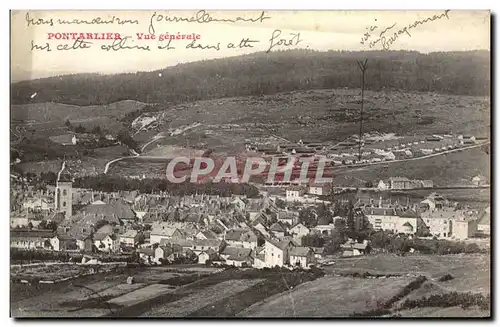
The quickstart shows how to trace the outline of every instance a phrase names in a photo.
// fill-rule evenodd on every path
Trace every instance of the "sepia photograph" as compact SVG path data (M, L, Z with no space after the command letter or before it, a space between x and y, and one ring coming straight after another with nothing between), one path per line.
M244 10L10 10L10 282L10 317L15 318L315 318L386 319L435 318L492 319L491 218L491 110L491 12L487 10L444 10Z

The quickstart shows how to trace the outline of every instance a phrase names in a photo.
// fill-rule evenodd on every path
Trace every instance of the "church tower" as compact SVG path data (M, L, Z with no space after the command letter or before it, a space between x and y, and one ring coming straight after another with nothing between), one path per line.
M56 183L55 198L55 208L57 212L64 212L66 218L72 217L72 183L69 174L63 174L65 167L65 162L63 162L62 168L58 175L58 178Z

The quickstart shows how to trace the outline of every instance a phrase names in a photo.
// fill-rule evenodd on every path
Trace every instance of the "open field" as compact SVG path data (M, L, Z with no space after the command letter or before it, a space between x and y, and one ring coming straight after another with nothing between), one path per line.
M115 146L92 149L92 154L83 157L79 159L67 159L67 169L71 172L73 176L81 176L98 174L104 172L104 169L107 162L113 159L121 157L128 152L127 147L120 145ZM61 169L62 159L57 160L46 160L35 162L22 162L15 165L23 171L30 172L39 174L43 172L47 172L51 171L56 173Z
M345 317L353 313L376 309L386 300L392 297L403 287L410 282L411 278L366 279L347 277L339 277L328 276L300 285L289 292L285 292L256 304L241 312L238 316L248 317Z
M240 280L234 280L224 281L214 285L209 286L199 291L187 293L184 297L165 306L156 306L149 311L142 315L148 317L185 317L205 307L231 296L241 292L256 284L264 280L262 279L242 279Z
M471 185L471 179L477 175L482 175L489 179L491 175L490 156L479 148L475 148L462 151L437 156L420 160L401 162L389 162L379 165L355 168L339 168L335 175L333 183L342 186L354 186L363 187L365 182L370 181L375 183L382 179L388 179L389 177L402 176L412 179L432 179L435 187L442 186L454 186Z
M299 140L315 140L319 142L340 141L351 135L359 132L359 109L360 89L327 89L279 93L275 95L240 97L200 101L174 106L164 112L164 119L172 123L162 125L169 128L201 121L205 125L233 125L234 129L254 125L249 131L249 137L255 128L263 128L268 134L272 133L295 142ZM487 136L490 128L490 116L489 101L483 97L457 96L428 93L409 93L393 91L383 91L377 92L367 91L365 95L364 131L368 133L374 131L404 135L416 135L441 134L451 132L457 134L467 134ZM221 129L213 127L213 132Z
M51 122L54 126L58 124L64 125L65 121L68 120L76 125L95 120L96 122L105 118L122 119L127 113L143 109L146 104L137 101L129 100L125 100L105 105L83 106L69 105L51 102L23 104L24 105L12 105L11 110L12 120L18 123L22 123L36 129L38 125L48 128Z
M472 201L490 203L491 197L491 188L477 188L473 189L469 188L463 189L436 189L435 191L439 194L443 196L450 201L464 202L468 201ZM396 193L400 193L403 195L407 195L411 197L419 197L421 198L426 196L429 194L429 190L410 190L406 191L399 191Z
M416 274L423 275L431 279L439 278L448 272L455 278L449 281L443 282L440 285L449 291L467 292L465 291L480 292L487 294L490 292L490 255L480 254L436 255L411 255L403 257L390 254L380 254L371 256L339 259L335 261L335 264L324 268L327 273L354 272L369 272L373 274L392 274L399 275Z
M407 299L413 300L432 295L454 292L466 292L490 294L490 258L484 255L416 256L400 257L386 254L337 260L333 266L325 267L327 276L302 284L290 291L279 294L254 305L239 313L241 317L345 317L355 313L360 314L364 312L389 308L392 312L406 316L426 317L428 315L469 317L469 312L476 316L489 316L490 312L473 308L466 310L459 307L445 308L422 308L399 311L398 307ZM400 275L400 277L368 278L356 277L340 277L339 273L360 273L369 272L375 275ZM427 281L406 293L402 290L420 275L427 277ZM437 281L447 272L455 278L448 281Z
M441 318L459 317L468 318L482 318L491 317L491 313L487 311L476 308L470 308L466 310L459 307L455 307L441 308L433 307L431 308L421 308L405 310L398 311L398 313L401 317L408 318L416 317Z
M142 177L143 173L147 176L155 175L160 176L165 176L168 163L171 159L151 159L138 157L136 158L130 157L132 158L126 158L111 165L107 173L110 174L116 174L122 176L137 176Z
M432 315L451 315L466 316L471 309L474 315L487 316L488 312L474 308L467 310L459 308L422 308L398 311L399 306L407 300L414 300L436 294L448 294L455 291L490 294L490 258L486 255L409 256L401 257L394 255L381 254L370 256L336 260L334 265L323 268L326 276L312 272L242 269L231 269L222 271L196 266L128 268L112 273L81 277L69 282L50 285L31 285L11 284L11 311L13 316L79 316L210 317L343 317L388 307L393 314L424 316L428 313ZM372 278L345 276L356 272L361 273L367 272L384 277ZM424 276L428 279L409 290L407 286L416 281L418 276ZM125 283L127 276L134 276L135 282L132 286ZM447 281L437 280L445 274L450 274L453 278ZM390 278L384 275L397 275Z
M215 269L196 266L186 266L181 269L177 268L155 267L137 269L127 268L111 273L80 277L71 281L48 285L44 284L35 285L11 284L11 314L16 317L68 317L76 315L88 317L103 316L170 316L174 317L189 316L233 316L250 305L304 282L314 279L313 274L304 272L243 270L233 269L219 272ZM131 285L125 283L127 276L134 276L135 283Z
M167 136L154 142L148 146L144 155L159 156L170 156L172 146L204 150L211 149L220 155L241 154L244 150L244 144L249 143L269 146L302 140L321 142L327 146L332 146L359 132L359 90L336 89L287 92L274 95L217 99L189 103L173 106L157 115L163 119L155 130L156 135L165 135L166 130L199 122L203 124L178 136ZM420 93L388 92L366 92L364 133L394 133L398 137L366 145L367 150L374 147L388 148L405 143L412 143L412 148L441 148L457 144L456 135L469 134L484 137L489 137L490 120L489 103L487 98ZM490 156L480 149L471 149L412 162L404 162L357 168L340 168L335 182L347 186L363 186L364 182L399 175L411 178L425 178L430 166L439 168L430 170L434 174L427 179L433 179L436 186L445 186L470 183L470 179L479 173L489 178ZM455 137L445 138L439 142L413 143L423 141L427 135L453 133ZM151 135L151 131L145 131L133 136L142 140L142 133Z
M90 266L72 264L62 265L57 264L53 265L28 267L13 267L10 272L11 278L31 280L32 279L39 279L43 281L51 281L60 279L65 278L72 277L86 273L88 273L90 269Z
M168 280L175 280L180 277L194 274L194 280L217 270L212 268L194 267L192 271L183 271L173 268L154 267L156 268L120 268L115 271L80 277L72 280L53 284L36 284L32 285L11 283L11 314L16 317L68 317L77 315L87 317L106 315L125 307L148 299L157 295L178 287L168 284ZM126 284L127 276L134 276L135 283L131 285ZM37 275L41 277L47 275L45 271ZM46 267L41 269L47 271Z

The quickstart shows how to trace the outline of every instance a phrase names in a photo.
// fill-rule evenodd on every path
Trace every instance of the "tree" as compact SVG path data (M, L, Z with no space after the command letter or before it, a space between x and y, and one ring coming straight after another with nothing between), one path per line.
M275 203L277 207L281 209L285 209L286 207L286 202L283 200L279 198L278 197Z
M334 223L335 231L336 231L342 234L345 234L347 230L347 227L345 219L336 219Z
M44 248L52 248L52 246L50 242L51 241L47 239L47 240L44 241Z
M140 233L138 237L138 244L143 244L145 241L145 237L144 233Z
M302 246L311 247L323 247L325 243L325 240L317 234L310 234L302 237L301 242Z
M210 227L210 230L216 234L219 235L223 233L223 230L221 226L217 225L214 225Z
M307 227L309 228L311 227L315 227L317 224L317 217L316 215L312 210L310 207L300 210L299 215L299 221Z
M57 180L57 175L55 172L49 171L47 172L41 172L40 175L40 179L48 184L55 184Z
M45 220L43 220L39 223L38 228L39 229L47 229L47 221Z
M138 150L138 146L137 143L129 133L127 129L121 129L117 136L118 141L119 141L124 144L130 148L134 150Z
M98 135L102 135L103 132L100 126L101 125L96 125L92 130L92 132L90 133Z
M73 129L73 127L70 121L69 120L68 118L65 122L65 124L69 129Z
M429 231L428 228L418 228L416 234L415 232L415 236L420 237L427 237L432 236Z
M29 222L28 224L28 228L31 229L33 228L33 226L32 222Z
M81 126L83 125L79 125L73 130L77 133L85 133L86 131L85 127Z
M56 231L58 227L58 224L54 221L49 221L51 222L47 223L46 228L52 230L52 231Z
M369 181L368 181L366 182L365 183L365 187L368 188L373 188L373 182Z
M97 221L94 226L95 231L99 230L102 227L110 223L106 220L104 219L100 219L102 220Z
M348 231L351 232L355 232L356 230L355 219L354 206L351 200L348 204L347 220L346 222Z

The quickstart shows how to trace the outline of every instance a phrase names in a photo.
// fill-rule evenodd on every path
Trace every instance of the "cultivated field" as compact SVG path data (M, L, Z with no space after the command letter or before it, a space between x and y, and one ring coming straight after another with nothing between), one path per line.
M239 293L263 281L263 279L242 279L240 280L234 280L224 281L214 285L209 286L199 291L189 291L180 299L163 306L157 306L142 315L146 317L184 317L196 312L196 311L231 296Z
M244 317L345 317L353 313L376 309L382 303L396 294L403 287L410 282L411 278L365 279L349 277L338 277L326 276L299 286L291 291L283 293L254 305L243 311L238 315Z
M466 292L490 294L490 257L485 255L414 256L401 257L394 255L377 255L363 257L337 260L333 266L325 267L327 276L302 284L290 291L279 294L254 305L239 313L241 317L344 317L354 314L383 309L385 305L420 275L424 276L428 279L422 285L399 298L389 306L392 314L422 317L431 316L454 316L469 317L469 312L474 316L489 316L490 312L473 308L465 310L459 307L441 308L422 308L398 311L398 307L407 299L415 300L435 294L441 294L453 292ZM367 272L376 275L400 275L393 277L374 278L352 277L341 277L347 274L358 273L362 274ZM451 274L454 278L445 282L437 280L445 274Z
M180 285L169 285L169 281L178 284L177 279L187 277L187 281L196 280L216 270L202 267L198 271L195 267L192 271L186 270L170 269L159 267L146 269L132 268L119 268L115 271L80 277L67 281L54 284L11 284L11 314L15 317L69 317L73 316L92 317L112 314L128 306L142 302L174 289ZM51 274L54 269L45 267L39 269L38 277L43 277ZM134 284L128 285L125 280L131 275L136 280ZM32 270L31 276L35 275L36 269ZM77 274L77 270L72 273Z
M181 268L152 267L140 269L126 268L110 273L80 277L73 280L54 284L11 284L11 314L16 317L69 317L77 315L83 317L110 316L163 316L172 317L195 316L233 316L250 305L302 283L316 278L313 274L303 272L242 270L232 269L219 272L215 269L195 266ZM128 276L134 276L134 285L125 284Z
M398 307L408 299L413 300L432 295L454 292L466 292L490 294L490 258L486 255L411 256L403 257L383 254L358 258L338 259L332 266L324 267L325 276L316 272L305 272L281 270L232 269L221 271L194 265L174 267L127 268L111 273L80 277L74 280L50 285L37 285L11 284L11 311L13 316L32 316L61 317L78 316L211 317L343 317L389 307L392 314L425 316L427 311L437 315L448 313L465 317L472 309L474 315L488 316L488 311L476 309L442 308L433 311L428 307L400 311ZM404 291L421 274L428 279L416 288ZM444 282L438 279L449 273L453 278ZM134 284L128 285L125 281L128 276L134 276ZM362 277L367 272L380 277Z

